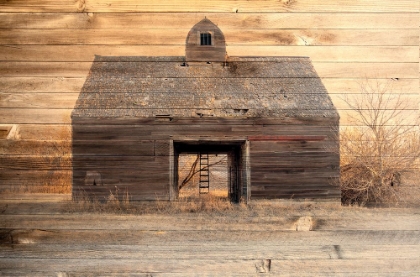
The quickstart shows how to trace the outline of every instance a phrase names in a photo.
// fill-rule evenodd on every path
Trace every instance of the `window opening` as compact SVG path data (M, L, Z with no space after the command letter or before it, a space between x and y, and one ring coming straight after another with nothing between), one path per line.
M200 45L204 46L208 45L212 45L212 38L210 33L200 33Z

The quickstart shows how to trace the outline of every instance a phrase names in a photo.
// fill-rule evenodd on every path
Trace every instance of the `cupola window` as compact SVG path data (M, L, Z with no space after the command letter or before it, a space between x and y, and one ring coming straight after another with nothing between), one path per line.
M226 47L225 38L223 34L219 28L207 18L203 19L192 27L192 28L188 33L186 40L185 57L185 62L217 62L226 62Z
M203 32L205 33L200 33L200 45L205 46L213 45L212 44L212 38L211 33L207 32Z

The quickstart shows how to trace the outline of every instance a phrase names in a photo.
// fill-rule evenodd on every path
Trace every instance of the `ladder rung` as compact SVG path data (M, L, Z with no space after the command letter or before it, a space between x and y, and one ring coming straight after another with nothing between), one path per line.
M201 194L205 194L209 193L210 174L209 169L209 155L207 154L200 154L200 164L199 183L199 193Z

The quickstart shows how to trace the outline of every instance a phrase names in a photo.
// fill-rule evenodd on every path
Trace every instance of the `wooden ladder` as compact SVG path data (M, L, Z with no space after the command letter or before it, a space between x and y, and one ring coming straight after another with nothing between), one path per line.
M209 193L210 174L209 169L209 156L208 154L200 153L200 166L199 185L199 194L205 194Z

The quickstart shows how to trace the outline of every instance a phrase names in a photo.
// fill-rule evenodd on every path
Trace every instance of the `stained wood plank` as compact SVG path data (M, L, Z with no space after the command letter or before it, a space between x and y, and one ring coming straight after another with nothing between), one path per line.
M328 147L334 146L334 142L329 140L325 135L323 136L318 136L322 139L318 140L305 139L305 138L293 140L271 140L273 141L265 140L253 140L249 137L250 143L250 149L254 154L259 155L265 155L269 154L274 150L279 153L283 152L296 153L300 152L323 151L327 151ZM311 134L310 130L306 130L306 132L302 130L302 133L306 133L304 137L309 137L308 133ZM325 130L324 133L325 134L332 131L330 130Z
M351 245L340 247L340 252L336 251L333 245L297 246L284 247L281 252L278 245L264 245L264 249L261 250L254 246L246 244L242 246L225 244L223 253L216 244L208 243L200 246L195 243L190 243L186 245L178 245L175 252L171 246L155 245L151 250L137 245L101 245L89 246L90 252L95 259L118 259L122 257L129 259L147 259L151 257L158 259L229 259L233 256L243 259L255 259L256 256L267 257L271 257L271 259L288 260L331 259L360 259L361 256L367 259L375 259L379 256L382 258L413 259L420 254L420 246L416 245L404 246L406 245L376 245L357 246ZM37 245L28 249L23 248L11 249L5 249L0 254L0 258L30 259L37 258L47 259L60 258L75 259L86 254L86 244L75 244L71 245L71 239L63 237L73 234L55 230L59 234L56 236L52 235L48 240L41 238L43 245ZM93 242L96 236L102 236L97 232L80 232L80 235L90 237ZM52 241L53 237L57 237L57 241ZM74 235L78 234L75 230Z
M5 76L0 79L0 91L3 92L12 93L16 92L20 93L29 92L41 92L46 93L55 92L62 93L60 92L69 93L80 93L86 78L87 72L85 76L77 78L69 77L42 77L38 76L34 77L9 77Z
M395 93L394 95L394 99L391 99L388 103L388 107L392 107L396 105L398 100L397 97L400 96L407 109L412 110L418 110L420 101L420 97L417 93L409 94L399 94ZM349 97L349 99L355 98L356 100L359 95L355 94L351 95L335 94L331 94L330 96L332 101L334 105L337 109L340 114L346 113L348 112L353 113L351 112L353 111L349 110L349 106L346 101L346 97Z
M43 156L35 155L27 156L19 155L13 156L11 155L7 156L3 155L5 156L0 156L0 160L3 164L0 164L0 169L5 170L10 170L8 169L17 170L26 170L30 169L39 170L49 170L53 171L68 170L72 170L71 157L69 156L62 157L58 156Z
M277 1L271 0L262 2L254 0L253 1L237 0L221 0L206 2L191 2L183 0L173 1L169 0L161 1L157 4L152 0L145 0L140 3L130 0L115 0L104 3L98 0L92 0L87 2L79 0L75 2L68 0L58 2L50 0L32 1L29 3L24 0L17 0L10 2L2 3L0 11L5 12L159 12L225 12L229 13L256 12L267 12L271 13L276 12L339 12L343 11L350 12L401 12L414 13L418 11L419 5L418 1L412 0L401 0L397 2L390 0L382 0L379 6L377 2L365 0L354 2L349 2L345 0L327 0L320 3L316 0L298 1Z
M1 160L0 168L7 170L48 170L55 171L72 169L72 166L83 167L90 170L95 170L98 166L98 160L93 156L80 156L80 152L75 158L65 154L72 154L65 151L64 156L50 155L36 155L35 153L32 155L4 155L0 156L0 162ZM168 156L140 155L125 156L123 155L109 155L101 157L100 166L105 169L117 169L122 168L121 171L130 170L129 174L133 174L137 170L143 172L147 172L152 169L160 169L159 172L168 172L164 165L165 165L169 162Z
M352 79L343 77L341 78L322 78L322 81L327 90L329 94L337 94L345 96L347 94L357 94L361 92L360 88L360 84L363 82L363 78L357 79ZM393 91L395 93L405 93L409 94L418 95L419 90L418 83L417 79L392 79L391 80L392 76L383 76L383 78L378 78L378 76L374 76L376 77L369 80L375 81L382 82L392 81Z
M281 136L265 135L248 136L248 140L251 141L261 142L265 143L274 142L295 142L297 141L303 143L312 142L323 141L327 139L327 135L314 135L310 132L306 132L305 135L285 135Z
M4 93L0 92L0 107L5 108L7 107L12 108L44 108L73 109L75 106L78 97L78 93L19 93Z
M398 63L413 62L418 62L418 46L328 46L328 49L324 46L285 46L281 47L275 46L231 46L227 45L227 51L230 56L304 56L311 57L312 62L394 62ZM144 45L122 45L118 46L110 45L41 45L2 45L0 48L0 55L4 61L73 61L77 62L84 61L93 61L95 55L112 56L185 56L185 49L184 45L174 46L165 46L157 45L152 47Z
M344 62L340 63L332 62L314 62L313 65L320 78L376 78L379 76L386 76L387 78L410 79L418 78L418 63L360 63ZM51 81L45 84L47 87L54 79L54 77L61 77L57 80L63 85L72 80L81 82L78 78L86 78L92 65L91 62L23 62L0 62L0 74L5 77L32 77L37 76L43 79L51 77ZM157 72L154 76L159 77L183 77L170 74L162 75ZM127 70L130 69L128 62L127 64ZM26 79L29 83L32 79ZM79 91L82 89L80 85Z
M70 134L72 128L72 125L40 124L23 124L21 125L17 125L20 139L25 140L45 141L52 140L58 140L63 138L59 134L67 133ZM314 134L323 134L329 127L321 128L317 128L309 126L301 126L298 125L294 126L289 126L287 130L285 130L279 126L273 126L272 130L269 134L279 135L300 134L308 129ZM99 125L95 126L86 126L86 131L78 133L78 136L82 139L105 139L109 138L109 134L107 134L106 129L107 125ZM246 136L250 134L261 134L265 128L260 128L250 125L242 125L240 128L233 126L231 131L236 133L240 136ZM148 134L143 137L133 132L124 132L114 137L115 140L134 139L147 139ZM132 125L127 125L126 127L118 125L112 126L114 128L120 128L123 130L127 127L128 129L133 128L137 128L140 126ZM66 139L71 139L70 135ZM345 128L345 125L341 126Z
M153 131L154 137L156 139L160 137L165 138L165 134L171 134L175 139L180 130L177 129L184 129L184 134L186 131L185 126L181 127L176 125L161 125L162 130L161 132L155 131L156 127L144 125L99 125L90 125L84 124L73 127L73 135L82 140L97 139L109 139L110 135L107 129L112 128L116 133L112 138L116 140L133 140L148 139ZM222 133L221 137L225 137L228 133L234 136L245 137L253 134L260 135L264 134L277 135L284 135L303 134L310 132L315 135L324 135L325 133L330 131L330 126L323 127L319 126L289 125L287 129L276 126L250 125L217 125L209 123L201 126L201 133L213 134L217 132ZM190 132L195 134L197 129L193 126Z
M67 13L63 12L57 13L0 13L0 29L7 29L79 29L113 29L130 28L134 26L139 29L164 28L189 29L206 16L223 29L276 29L326 29L330 28L341 29L406 29L418 27L418 16L414 13L372 13L367 16L363 13L346 13L343 9L338 13L332 13L314 12L293 14L295 13L238 13L233 16L229 13L162 13L158 12L138 13L124 13L124 17L117 13Z
M24 125L19 125L17 126L19 134L20 139L25 140L38 140L36 141L56 140L63 139L60 134L70 134L66 139L70 139L71 129L72 129L71 125L66 125L44 124L26 124Z
M28 167L21 169L9 169L5 170L4 167L0 176L1 184L1 189L7 189L6 186L17 186L16 188L23 185L29 185L30 187L46 185L44 184L48 183L52 183L51 185L58 184L60 181L51 180L51 178L56 179L55 176L61 176L69 182L68 185L70 189L71 183L72 170L68 169L58 170L54 170L54 173L49 169L41 169L35 170ZM42 198L43 195L34 195L33 198L35 199ZM45 193L45 197L48 197L49 193ZM46 177L51 177L48 181ZM18 191L18 189L15 190ZM18 198L21 199L21 197Z
M70 116L73 109L53 109L15 108L11 108L9 109L4 109L0 110L0 124L70 124L71 120ZM415 114L416 110L404 110L402 113L406 120L411 120L411 122L416 122L417 118ZM340 123L343 125L350 125L351 121L347 113L341 113ZM195 119L204 123L205 119L201 120L199 117ZM153 118L149 118L149 120L156 120ZM288 122L284 121L284 125Z
M125 12L123 16L119 13L92 13L47 13L43 12L37 13L12 12L8 13L0 13L0 29L120 29L131 28L146 29L157 28L168 29L172 28L189 30L195 23L206 17L210 19L223 29L241 29L245 30L254 29L326 29L330 28L339 29L406 29L418 27L418 17L416 13L408 13L404 12L398 13L370 13L368 17L363 12L359 13L348 12L342 7L338 13L328 13L311 11L310 13L238 13L233 16L231 13L171 13L163 12L131 13Z
M17 123L29 123L52 124L67 124L71 123L70 115L73 109L39 109L30 108L26 109L0 109L0 123L16 124Z
M21 261L17 259L7 258L2 259L1 270L22 269L29 271L41 272L46 271L53 271L59 267L61 271L88 272L98 272L92 268L100 268L99 272L114 273L124 272L126 273L137 272L140 267L142 272L160 272L177 273L181 272L207 274L221 274L225 273L228 267L231 272L242 273L255 274L257 265L261 263L261 259L244 260L240 259L234 259L224 260L220 259L214 260L210 263L205 259L201 260L197 259L191 260L176 259L158 260L151 259L147 260L134 260L123 258L117 260L113 259L85 259L89 256L85 258L73 259L53 259L49 260L33 259ZM270 272L273 274L279 274L285 271L296 274L301 272L317 274L324 273L369 272L384 273L407 271L416 272L420 264L418 260L414 259L400 260L393 259L369 260L340 260L340 259L321 262L317 260L302 260L298 265L295 261L273 260L271 262L271 268ZM42 267L38 266L42 263ZM355 264L359 264L356 268Z
M275 216L258 216L258 220L252 220L252 216L245 216L234 221L219 216L213 218L199 217L183 213L177 215L177 221L170 225L162 224L162 222L173 222L174 215L159 214L131 215L124 216L113 214L75 214L67 213L54 215L18 214L1 214L0 228L29 230L33 229L44 230L63 230L87 232L89 230L104 231L104 235L114 236L123 244L137 245L149 240L153 241L153 236L159 235L159 231L166 232L167 237L160 237L160 239L167 238L165 245L177 245L184 240L184 236L170 238L171 232L184 231L191 235L195 232L208 231L208 242L217 241L225 231L242 231L245 223L250 233L246 234L231 233L233 240L240 240L241 236L251 241L258 240L262 243L271 236L275 244L282 245L321 245L317 239L327 235L329 244L338 244L341 235L344 243L353 245L366 244L382 244L386 241L388 245L416 245L420 244L418 225L419 215L413 210L392 211L385 209L381 211L361 209L352 213L344 208L338 210L335 216L330 213L315 215L321 222L315 232L308 233L303 237L295 232L289 232L297 218L293 214L279 218ZM198 236L191 236L191 242L202 243L202 237ZM301 242L292 241L288 242L289 238L302 238ZM100 244L108 244L106 239L96 242ZM141 239L142 231L151 233L145 233L145 237ZM347 220L348 215L352 217L352 221ZM121 230L127 231L126 235ZM134 236L135 240L129 236ZM158 240L159 236L154 238Z
M39 76L33 77L9 77L5 76L0 79L0 91L10 93L16 92L19 93L30 92L53 93L57 92L72 93L80 93L88 73L86 70L84 77L43 77ZM322 82L330 94L340 93L338 94L356 93L360 92L360 78L347 78L339 76L341 78L322 78ZM417 94L419 89L417 78L410 79L400 78L393 83L396 92L400 92ZM361 64L361 71L367 74L370 74L363 69L369 70L370 69L375 70L382 66L386 68L392 68L392 64L374 63L370 66ZM323 66L315 62L317 71L320 66L320 73L333 75L334 66L329 67L326 64L325 68L331 69L331 71L322 69ZM373 80L385 81L391 79L393 74L384 76L381 79L377 74ZM397 63L396 67L400 68L406 74L411 75L412 66L410 62L410 74L404 70L405 66ZM49 63L40 62L40 65L43 69L48 70L48 66L42 66ZM347 64L349 68L355 68L356 65ZM336 74L343 75L340 70ZM19 72L23 72L23 69L19 69ZM338 65L338 69L340 69L340 65Z
M61 134L61 140L54 141L52 140L47 141L43 140L11 140L13 139L5 140L0 140L0 155L29 155L33 154L38 155L63 155L63 152L71 151L71 133L67 134Z
M155 156L155 144L154 140L129 140L118 140L118 147L115 147L116 140L110 138L103 141L99 144L97 140L78 140L76 135L73 140L72 144L73 150L73 155L87 156L91 155L98 156L108 155L137 156Z
M293 45L297 45L352 46L350 45L363 46L369 45L378 46L414 46L418 45L419 38L418 29L414 28L401 31L393 29L373 30L366 29L362 30L325 29L319 30L315 29L299 30L259 30L249 29L245 32L235 29L223 28L223 33L229 46L246 45L246 46L261 45L267 46L274 45L278 46ZM67 45L71 44L96 45L158 45L162 46L166 45L170 46L185 45L185 39L190 29L155 29L153 28L147 29L128 28L122 29L52 29L42 30L41 37L38 29L17 29L3 30L0 34L0 44L6 45L11 44L16 45L20 44L35 45Z
M136 125L141 124L149 124L153 123L157 126L186 125L191 125L195 124L204 125L208 124L213 125L217 124L222 125L226 124L229 125L263 125L268 127L270 125L278 125L279 127L283 125L298 125L307 123L311 125L315 124L319 126L330 126L336 122L336 119L329 119L322 116L321 116L307 118L295 118L287 117L280 120L277 118L265 118L261 117L255 118L249 118L245 121L240 119L229 118L199 117L183 118L174 117L170 124L166 121L156 121L155 118L129 118L123 117L112 119L112 121L108 118L96 117L86 118L75 118L74 121L78 124L102 125L104 124L123 125L132 124ZM198 135L194 135L190 138L197 137L201 137Z
M392 78L397 81L404 79L418 79L418 63L378 63L374 62L366 63L355 63L345 62L341 63L333 62L314 62L313 65L320 78L324 79L337 78L344 83L347 78L373 79L378 78L378 76L391 79ZM330 94L336 92L327 90Z

